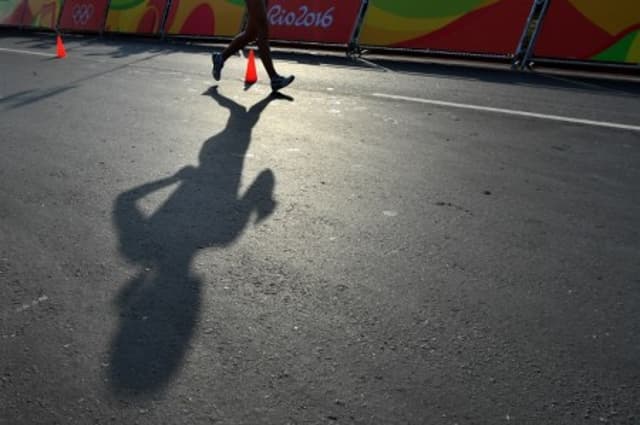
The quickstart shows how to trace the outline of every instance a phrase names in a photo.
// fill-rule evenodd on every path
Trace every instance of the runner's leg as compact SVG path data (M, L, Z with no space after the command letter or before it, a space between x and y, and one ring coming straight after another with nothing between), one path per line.
M224 61L251 42L256 39L257 33L254 22L252 20L250 14L247 25L245 30L234 37L234 38L221 54ZM247 5L249 5L249 1L247 1Z
M226 48L221 53L212 53L212 60L213 66L212 71L212 75L215 80L219 81L221 77L221 72L225 62L228 58L239 50L245 47L249 43L255 40L257 34L255 21L252 17L252 12L256 7L247 0L247 8L249 12L249 18L245 30L236 35Z
M273 64L269 43L269 35L267 15L265 0L246 0L247 7L249 15L249 23L252 23L255 29L256 41L259 51L261 60L268 75L272 79L278 76Z

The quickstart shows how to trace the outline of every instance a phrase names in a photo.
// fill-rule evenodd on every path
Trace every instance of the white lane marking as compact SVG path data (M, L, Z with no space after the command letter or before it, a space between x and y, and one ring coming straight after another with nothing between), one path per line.
M37 52L25 50L12 49L6 48L0 48L0 52L5 52L21 54L33 55L37 56L50 57L55 57L56 55L48 53Z
M428 104L455 108L489 112L547 120L576 124L626 130L635 131L640 132L640 126L630 125L611 122L582 119L570 117L530 112L518 110L514 110L477 105L418 98L403 96L378 93L372 93L374 97Z

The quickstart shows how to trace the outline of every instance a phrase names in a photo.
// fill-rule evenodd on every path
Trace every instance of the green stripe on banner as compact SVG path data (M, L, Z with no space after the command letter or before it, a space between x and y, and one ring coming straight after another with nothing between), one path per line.
M15 0L0 0L0 15L1 17L4 13L11 12L17 7L17 6L19 2Z
M625 62L627 58L628 53L637 35L639 35L640 31L632 32L609 48L593 57L592 59L600 61L617 62Z
M409 18L436 18L457 16L475 9L486 3L486 0L434 0L430 1L406 0L371 0L370 4L394 15Z
M128 9L133 8L143 3L146 0L112 0L109 6L109 9L118 10L124 10Z

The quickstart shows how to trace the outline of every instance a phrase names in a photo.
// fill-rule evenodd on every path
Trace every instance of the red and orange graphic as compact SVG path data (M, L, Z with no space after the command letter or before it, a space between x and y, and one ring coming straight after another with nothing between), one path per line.
M25 26L31 27L55 29L62 4L62 0L26 0L26 7L22 16L22 24Z
M440 50L472 53L513 54L522 35L527 18L532 6L532 0L436 0L426 1L404 0L371 0L365 18L359 42L365 45Z
M545 17L534 53L539 57L630 63L640 63L640 0L553 0Z
M152 34L159 33L162 19L165 8L167 4L167 0L111 0L109 7L105 29L105 31L127 33Z
M22 19L25 10L26 4L26 0L7 0L5 1L0 1L0 26L4 25L11 26L17 26L21 25Z
M245 11L243 0L173 0L170 9L166 25L167 34L176 35L209 36L233 36L240 30Z

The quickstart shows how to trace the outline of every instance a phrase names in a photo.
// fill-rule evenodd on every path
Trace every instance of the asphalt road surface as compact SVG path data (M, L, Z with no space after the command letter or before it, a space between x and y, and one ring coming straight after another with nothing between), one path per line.
M52 35L2 33L0 40L0 424L324 424L640 424L640 85L632 82L534 74L420 61L352 60L322 52L276 53L276 67L298 79L279 96L272 96L261 65L258 84L244 89L245 58L231 57L218 84L211 81L209 48L126 39L66 38L67 59L55 59Z

